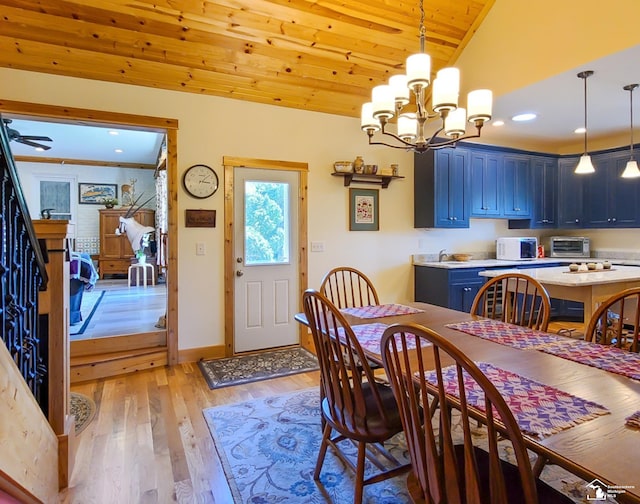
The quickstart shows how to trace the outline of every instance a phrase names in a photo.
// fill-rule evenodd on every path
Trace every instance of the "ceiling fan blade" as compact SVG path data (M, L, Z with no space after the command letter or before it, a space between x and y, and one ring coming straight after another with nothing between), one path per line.
M25 140L38 141L53 141L52 139L46 136L40 136L24 135L20 135L21 138Z
M40 148L44 150L48 150L52 148L49 146L33 142L29 140L27 140L23 137L19 138L15 139L16 142L31 146L31 147Z

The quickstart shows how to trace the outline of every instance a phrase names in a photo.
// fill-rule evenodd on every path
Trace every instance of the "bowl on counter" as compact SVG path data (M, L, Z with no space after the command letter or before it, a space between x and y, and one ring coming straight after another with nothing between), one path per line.
M334 163L334 171L338 173L351 173L353 170L353 162L351 161L338 161Z
M452 254L451 256L454 261L465 262L470 260L473 256L470 254L465 254L459 253L457 254Z

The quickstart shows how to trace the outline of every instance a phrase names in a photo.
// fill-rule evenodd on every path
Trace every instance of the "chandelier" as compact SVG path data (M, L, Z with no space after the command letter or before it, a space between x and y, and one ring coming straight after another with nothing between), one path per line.
M372 101L362 104L361 129L367 133L370 145L381 145L421 153L455 145L459 140L481 137L481 129L485 122L491 119L492 107L492 91L487 89L474 90L467 94L467 109L458 106L458 98L460 85L460 73L457 68L449 67L440 70L431 84L431 58L425 51L425 33L423 0L420 0L420 52L409 56L406 61L406 74L391 76L388 84L375 86L372 91ZM440 119L439 128L429 137L425 137L425 126L429 121ZM415 102L416 112L403 112L404 107L410 104L412 95ZM476 129L475 134L465 135L468 122L474 124ZM431 111L428 107L426 90L432 84ZM376 131L388 137L387 141L373 139ZM389 130L389 125L395 116L395 133ZM445 138L439 137L444 132Z

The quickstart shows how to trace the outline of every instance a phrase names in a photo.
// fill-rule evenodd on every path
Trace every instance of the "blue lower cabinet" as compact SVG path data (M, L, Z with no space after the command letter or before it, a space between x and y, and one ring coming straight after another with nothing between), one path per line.
M474 298L486 279L477 275L486 268L475 268L453 269L423 266L415 266L415 282L414 293L415 301L433 304L469 313Z

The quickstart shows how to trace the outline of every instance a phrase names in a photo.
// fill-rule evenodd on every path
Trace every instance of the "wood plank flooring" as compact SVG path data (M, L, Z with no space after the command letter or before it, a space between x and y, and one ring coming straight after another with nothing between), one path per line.
M166 313L167 299L166 283L162 283L158 285L144 287L128 286L127 279L102 279L96 283L94 290L105 290L106 293L83 334L70 336L72 340L96 338L157 331L158 318Z
M234 502L202 412L204 408L317 386L319 382L319 371L312 372L210 391L195 362L180 365L138 372L72 386L72 390L91 396L97 405L97 415L91 423L77 438L78 445L74 471L68 488L60 494L60 504L181 503L225 504Z

